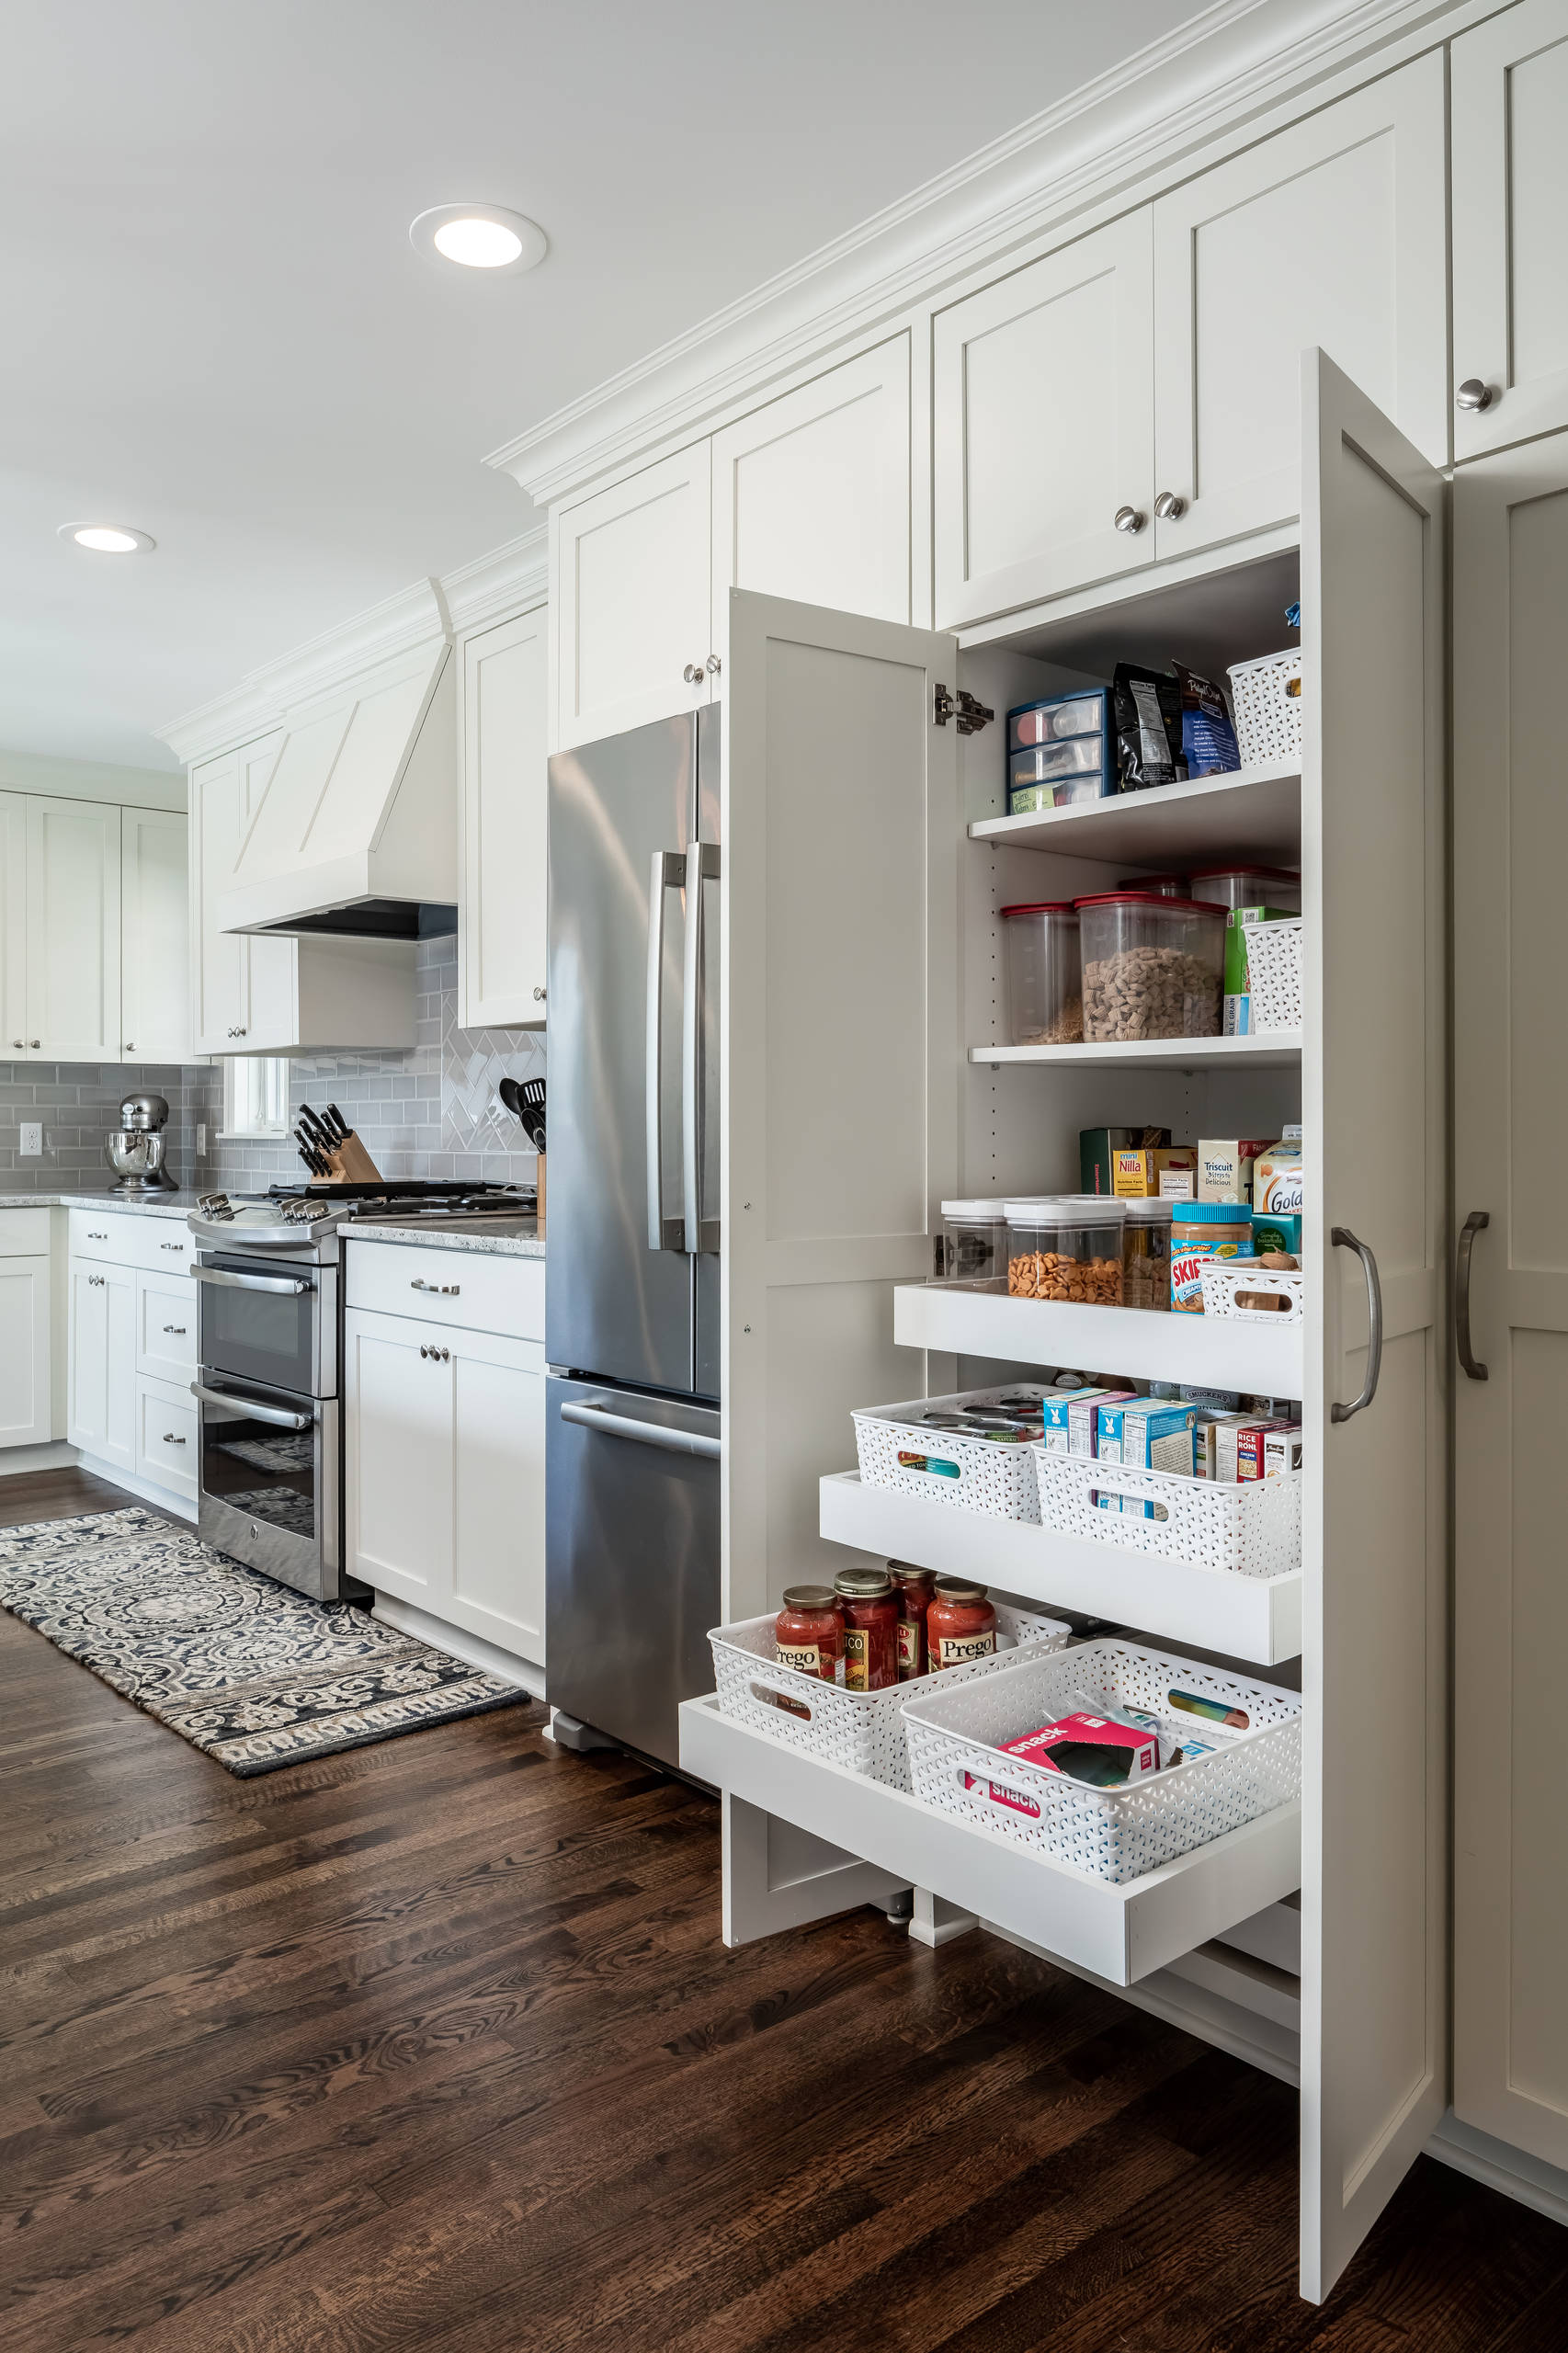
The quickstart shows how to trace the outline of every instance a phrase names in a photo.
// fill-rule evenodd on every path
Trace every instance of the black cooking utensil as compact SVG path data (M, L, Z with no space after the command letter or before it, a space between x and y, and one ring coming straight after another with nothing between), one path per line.
M514 1117L521 1120L523 1115L517 1083L507 1075L499 1081L497 1089L498 1097L504 1108Z

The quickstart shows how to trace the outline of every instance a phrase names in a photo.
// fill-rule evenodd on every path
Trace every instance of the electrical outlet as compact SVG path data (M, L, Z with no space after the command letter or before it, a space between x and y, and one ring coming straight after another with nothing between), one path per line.
M204 1156L207 1151L207 1127L205 1123L198 1123L196 1133L196 1146L199 1156Z
M19 1154L25 1157L41 1157L43 1147L43 1131L41 1122L21 1122L20 1127Z

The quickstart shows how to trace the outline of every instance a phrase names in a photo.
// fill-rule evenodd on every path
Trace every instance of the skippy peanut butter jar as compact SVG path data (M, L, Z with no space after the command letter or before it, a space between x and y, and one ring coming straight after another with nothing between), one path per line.
M1204 1264L1250 1254L1252 1244L1252 1215L1244 1202L1191 1202L1175 1203L1170 1242L1171 1311L1203 1313L1202 1270Z

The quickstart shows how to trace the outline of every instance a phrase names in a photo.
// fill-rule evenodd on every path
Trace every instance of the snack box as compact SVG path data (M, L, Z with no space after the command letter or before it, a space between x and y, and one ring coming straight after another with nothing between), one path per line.
M1196 1154L1198 1187L1197 1198L1201 1200L1248 1203L1251 1199L1255 1164L1258 1154L1267 1150L1271 1140L1266 1139L1199 1139Z
M1168 1128L1122 1128L1080 1130L1080 1192L1090 1195L1108 1196L1113 1193L1113 1158L1116 1154L1141 1148L1170 1148L1172 1140Z
M1164 1191L1163 1179L1166 1174L1179 1173L1190 1178L1198 1173L1198 1158L1191 1147L1116 1149L1111 1155L1111 1188L1114 1195L1123 1198L1155 1198Z
M1002 1745L1001 1754L1019 1756L1036 1767L1101 1787L1120 1787L1160 1771L1159 1733L1083 1711ZM1090 1768L1074 1771L1074 1765Z
M1255 1162L1253 1198L1255 1213L1301 1215L1302 1209L1301 1129L1288 1127L1279 1142L1269 1144Z
M1253 1253L1258 1256L1272 1251L1284 1251L1300 1260L1301 1248L1301 1216L1298 1213L1261 1212L1255 1208L1253 1221Z

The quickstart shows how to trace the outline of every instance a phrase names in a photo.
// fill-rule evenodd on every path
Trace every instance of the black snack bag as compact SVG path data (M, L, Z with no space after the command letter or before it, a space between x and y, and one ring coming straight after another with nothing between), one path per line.
M1129 790L1170 784L1186 773L1182 755L1182 688L1178 678L1128 664L1117 664L1114 674L1114 699L1120 790Z

